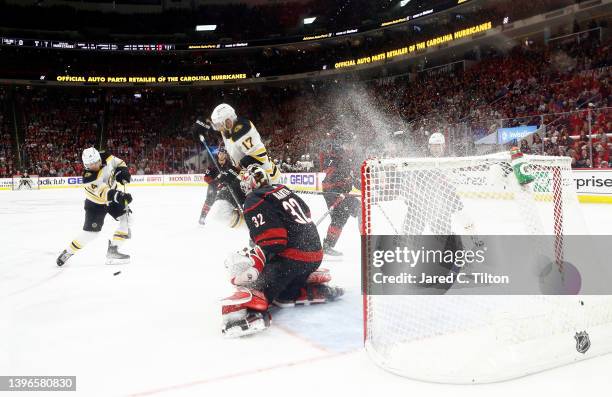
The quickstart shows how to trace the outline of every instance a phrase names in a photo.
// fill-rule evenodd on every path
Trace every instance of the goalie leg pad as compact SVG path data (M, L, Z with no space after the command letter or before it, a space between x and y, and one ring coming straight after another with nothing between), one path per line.
M293 301L277 299L273 302L277 307L286 308L303 305L320 304L337 300L339 298L344 294L344 290L339 287L329 286L325 284L308 284L306 287L301 289L300 297Z
M330 281L331 281L331 275L328 269L323 268L319 268L313 272L309 275L306 282L309 284L324 284Z
M259 332L269 327L271 318L268 312L268 302L264 295L259 291L246 288L239 288L233 295L222 300L222 313L223 325L222 332L225 337L237 337L244 336Z

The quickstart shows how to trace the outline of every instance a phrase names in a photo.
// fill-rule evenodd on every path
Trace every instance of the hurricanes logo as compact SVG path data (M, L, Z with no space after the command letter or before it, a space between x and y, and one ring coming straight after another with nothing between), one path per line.
M581 331L583 332L577 332L575 336L574 337L576 341L576 350L580 353L584 354L589 350L590 346L591 345L589 336L587 332L585 331Z

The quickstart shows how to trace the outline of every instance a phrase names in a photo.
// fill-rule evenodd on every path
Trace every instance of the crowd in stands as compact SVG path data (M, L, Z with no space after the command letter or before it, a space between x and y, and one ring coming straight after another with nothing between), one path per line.
M14 159L12 151L11 128L8 115L9 111L9 101L7 95L7 90L0 86L0 166L0 177L10 175L14 172L15 167L14 163Z
M101 146L127 161L133 174L199 172L204 167L200 144L193 139L190 130L196 117L206 119L216 104L223 102L231 103L240 114L251 119L261 133L270 154L284 171L315 170L318 166L319 153L327 149L331 142L339 142L359 156L396 154L399 146L409 155L423 153L430 133L441 132L447 137L452 154L461 155L475 154L474 142L501 127L536 125L537 133L517 144L527 153L571 156L575 167L610 167L612 154L611 52L609 43L585 33L563 43L550 42L547 47L525 42L505 53L487 51L480 62L464 63L453 69L432 70L364 82L301 82L290 86L234 88L218 88L115 90L76 88L20 88L14 90L17 124L25 133L20 146L22 160L32 174L44 176L78 175L82 172L80 154L83 148L93 144ZM0 172L4 177L15 171L9 164L14 157L6 115L3 111L0 127ZM215 146L220 138L212 135L210 143ZM9 88L1 88L0 95L5 97Z

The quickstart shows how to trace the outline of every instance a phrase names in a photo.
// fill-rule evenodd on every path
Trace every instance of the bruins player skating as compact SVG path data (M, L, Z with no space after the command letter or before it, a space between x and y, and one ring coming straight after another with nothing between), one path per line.
M115 232L112 241L108 241L108 248L106 258L106 264L128 264L131 256L118 252L120 245L129 238L131 218L128 205L132 200L132 196L117 189L117 182L124 185L130 182L131 176L124 161L104 151L99 152L92 147L84 150L82 156L85 169L83 177L83 186L86 196L84 207L85 211L85 218L83 230L57 258L57 266L63 266L68 259L97 237L102 228L106 215L111 215L114 219L119 221L119 226Z
M232 163L241 169L245 169L252 164L260 165L267 174L272 183L279 181L281 172L269 158L268 153L262 141L259 133L251 121L245 118L238 117L234 109L229 104L220 104L213 111L210 119L213 129L220 132L226 149ZM228 222L231 227L237 226L235 214L235 199L229 200L216 200L209 212L207 219ZM237 174L230 171L221 177L226 185L234 186L241 181ZM242 205L244 198L243 193L235 194L240 202L236 204Z
M326 285L331 278L328 271L318 268L324 256L317 229L311 218L310 210L304 201L284 185L271 185L268 173L259 165L251 164L245 172L241 185L247 194L244 206L244 214L251 238L257 245L252 249L230 255L225 263L230 273L232 283L238 287L236 293L222 301L223 334L229 337L243 336L264 330L270 325L269 305L274 304L281 307L288 307L300 304L323 303L334 300L343 294L342 289Z

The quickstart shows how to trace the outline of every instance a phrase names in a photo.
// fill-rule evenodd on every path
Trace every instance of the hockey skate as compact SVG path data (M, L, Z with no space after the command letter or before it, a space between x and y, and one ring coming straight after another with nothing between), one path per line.
M222 300L222 312L223 324L222 333L224 337L231 338L246 336L263 331L270 326L271 320L271 316L268 310L268 303L264 295L260 292L240 287L233 295Z
M233 338L245 336L257 333L262 331L269 327L271 322L271 317L269 312L260 312L248 311L246 317L233 321L227 322L222 330L223 336L227 338Z
M57 266L62 266L67 262L70 257L74 255L73 253L67 250L64 250L56 260Z
M130 257L129 255L118 252L118 247L111 244L111 241L109 241L106 259L106 265L113 265L128 264L130 261Z
M274 305L283 308L293 307L303 305L320 304L337 300L339 298L344 294L344 290L342 288L338 287L329 286L325 284L309 284L300 290L300 296L294 300L289 300L277 299L273 301Z
M201 225L205 225L206 223L206 215L204 214L202 214L199 219L199 224Z
M340 259L336 257L342 257L344 255L339 251L335 250L331 245L324 241L323 248L324 255L331 257L335 257L337 258L335 259Z

